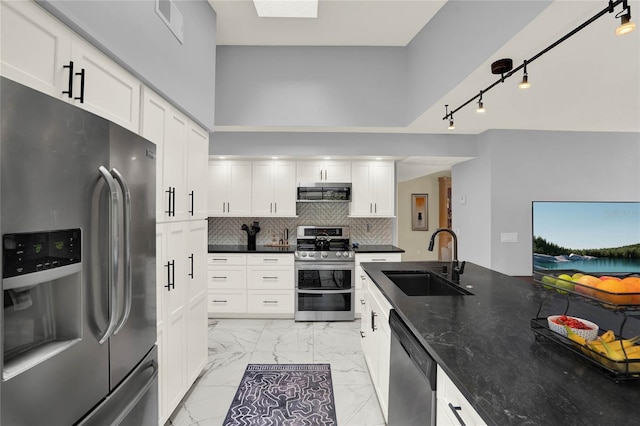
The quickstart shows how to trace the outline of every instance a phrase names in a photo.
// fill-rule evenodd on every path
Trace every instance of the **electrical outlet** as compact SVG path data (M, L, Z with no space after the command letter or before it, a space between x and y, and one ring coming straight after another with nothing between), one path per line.
M506 233L501 233L500 237L500 241L504 243L517 243L518 241L518 233L516 232L508 232Z

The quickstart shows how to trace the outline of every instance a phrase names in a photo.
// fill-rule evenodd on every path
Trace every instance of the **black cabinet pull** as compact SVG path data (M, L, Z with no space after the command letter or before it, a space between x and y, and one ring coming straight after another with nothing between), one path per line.
M169 190L165 191L169 196L168 201L168 210L164 212L167 213L169 217L170 216L175 216L175 187L169 187Z
M167 284L163 287L167 288L167 291L172 291L170 290L175 289L175 261L170 261L165 265L164 265L167 269Z
M463 408L459 406L453 406L452 403L448 403L449 408L451 409L456 418L459 422L461 426L466 426L463 420L459 414L457 413Z
M79 103L84 103L84 97L85 77L85 69L81 69L80 73L75 74L81 77L80 84L80 96L73 99L78 100L81 102Z
M372 332L376 331L377 329L377 327L375 323L375 318L376 320L377 315L375 311L371 311L371 324Z
M189 195L191 199L191 209L189 211L192 217L194 214L194 191L192 190L189 194Z
M193 253L189 256L191 267L191 272L192 273L188 274L191 278L192 279L194 279L194 255Z
M73 85L74 75L73 69L74 65L73 61L69 61L69 65L64 65L63 68L68 68L69 70L68 90L64 91L62 91L62 94L64 94L68 95L68 99L73 97Z

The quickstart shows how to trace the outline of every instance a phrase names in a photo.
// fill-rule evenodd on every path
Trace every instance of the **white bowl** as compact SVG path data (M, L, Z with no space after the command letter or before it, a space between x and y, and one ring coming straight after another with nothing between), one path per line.
M581 318L568 316L569 318L573 318L580 321L592 329L579 329L570 327L573 332L587 340L594 340L597 338L599 329L598 325L590 321ZM562 316L560 315L554 315L548 317L548 324L550 329L555 332L565 337L568 337L566 328L563 325L555 323L554 320Z

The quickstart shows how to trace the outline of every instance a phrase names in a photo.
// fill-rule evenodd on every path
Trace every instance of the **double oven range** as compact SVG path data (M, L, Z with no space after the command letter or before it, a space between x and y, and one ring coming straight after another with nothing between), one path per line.
M355 266L354 253L350 248L349 227L342 227L298 226L297 231L297 249L295 253L295 321L347 321L354 320L354 305L355 291L354 284Z

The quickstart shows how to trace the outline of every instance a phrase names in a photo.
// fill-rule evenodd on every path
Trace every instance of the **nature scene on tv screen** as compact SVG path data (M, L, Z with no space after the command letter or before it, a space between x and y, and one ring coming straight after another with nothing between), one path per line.
M534 270L577 270L586 272L621 273L640 272L640 202L537 202L532 202L533 236L533 262Z

